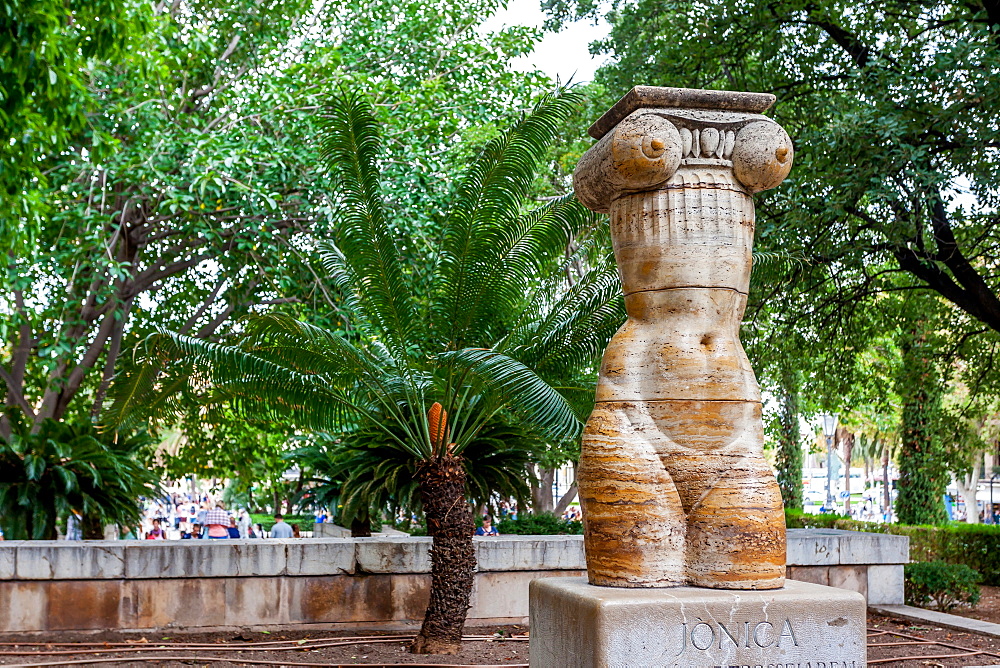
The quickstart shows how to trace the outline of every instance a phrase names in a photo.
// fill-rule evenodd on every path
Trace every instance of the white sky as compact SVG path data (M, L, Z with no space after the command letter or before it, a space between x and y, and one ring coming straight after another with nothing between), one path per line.
M513 60L512 64L515 69L522 70L539 69L554 79L558 77L564 83L572 76L575 83L590 82L596 70L603 62L606 57L594 58L588 52L588 44L607 35L610 26L603 20L596 26L589 21L581 21L571 24L559 33L546 33L533 54ZM493 31L505 26L518 25L536 27L541 27L545 19L538 0L509 0L507 8L499 11L480 28L485 31Z

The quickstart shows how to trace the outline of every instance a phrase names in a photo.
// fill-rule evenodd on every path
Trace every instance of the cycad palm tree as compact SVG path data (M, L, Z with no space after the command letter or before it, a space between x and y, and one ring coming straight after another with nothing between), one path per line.
M494 418L505 413L548 441L577 437L581 425L569 402L549 383L568 376L571 369L593 363L624 317L617 274L593 215L567 195L528 211L525 203L547 145L580 101L575 93L565 91L544 101L509 130L487 144L453 192L442 228L424 265L409 267L405 259L416 243L388 219L394 209L383 201L379 178L379 132L368 102L353 95L338 96L325 108L321 154L337 181L335 238L319 247L324 264L344 296L352 330L345 337L277 313L250 318L236 344L214 344L166 333L154 336L145 348L144 364L116 382L116 401L107 414L120 423L159 404L154 385L176 387L167 376L195 372L246 417L261 419L289 419L301 428L337 433L377 428L394 447L412 459L429 533L433 537L431 594L424 624L412 648L416 653L452 653L458 650L472 586L475 561L463 453ZM594 268L571 286L564 278L565 267L586 257ZM564 257L570 240L582 241L572 257Z
M316 507L336 510L336 522L352 529L352 536L369 536L373 519L379 519L383 511L421 512L422 507L416 474L418 462L408 453L399 448L396 440L389 439L381 428L366 427L337 438L327 434L315 433L306 445L287 453L284 457L310 473L305 480L310 486L302 491L298 499ZM462 453L465 466L467 495L476 507L488 505L498 499L515 499L522 507L530 498L530 468L544 452L545 445L536 435L526 432L522 426L502 416L486 424Z

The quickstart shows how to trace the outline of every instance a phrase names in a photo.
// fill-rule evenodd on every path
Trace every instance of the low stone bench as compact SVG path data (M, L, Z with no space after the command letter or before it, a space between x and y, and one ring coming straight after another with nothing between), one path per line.
M431 538L382 536L356 539L346 538L152 541L7 541L0 543L0 632L106 629L186 629L339 627L408 628L422 620L428 597ZM475 539L478 563L469 620L484 623L525 623L528 612L528 583L534 578L584 575L585 567L582 536L503 536ZM789 578L860 591L873 604L901 604L903 593L902 569L908 554L907 537L819 529L788 531Z

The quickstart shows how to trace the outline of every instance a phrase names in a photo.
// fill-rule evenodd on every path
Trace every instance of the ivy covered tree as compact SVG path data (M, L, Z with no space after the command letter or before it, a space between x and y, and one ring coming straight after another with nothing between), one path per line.
M946 464L946 455L942 441L942 393L934 345L924 323L917 321L909 331L903 331L901 344L902 360L897 387L902 400L901 440L898 458L900 473L896 511L899 521L908 524L941 524L947 520L943 499L949 479Z
M785 507L789 509L802 511L803 507L803 480L802 475L804 459L803 443L800 434L799 419L801 414L800 404L801 378L798 372L788 369L783 375L778 399L779 405L777 420L778 436L778 449L775 459L775 464L777 471L777 479Z

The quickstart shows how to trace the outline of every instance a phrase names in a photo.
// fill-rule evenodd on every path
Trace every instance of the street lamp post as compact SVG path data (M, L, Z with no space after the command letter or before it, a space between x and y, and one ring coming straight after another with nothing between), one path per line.
M827 444L827 471L826 494L826 508L827 512L834 512L835 505L832 488L833 481L832 477L833 447L833 438L836 429L838 417L836 414L825 414L821 416L823 429Z
M1000 473L994 473L990 479L990 503L986 519L988 524L996 524L996 517L994 513L994 500L993 491L995 482L998 477L1000 477Z

